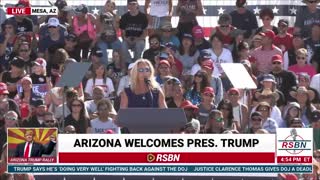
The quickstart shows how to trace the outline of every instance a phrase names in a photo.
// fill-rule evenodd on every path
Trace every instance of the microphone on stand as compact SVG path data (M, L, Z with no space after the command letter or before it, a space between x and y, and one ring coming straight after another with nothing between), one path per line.
M146 85L148 88L151 99L150 98L151 102L150 100L149 105L151 107L153 107L153 96L151 88L150 90L151 80L147 78L144 78L144 81Z

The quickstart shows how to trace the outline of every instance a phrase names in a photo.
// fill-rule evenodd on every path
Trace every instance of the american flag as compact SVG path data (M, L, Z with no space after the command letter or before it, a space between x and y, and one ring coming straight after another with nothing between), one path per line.
M279 19L284 18L288 19L289 23L289 27L294 25L295 17L300 7L303 3L299 0L247 0L247 8L258 16L260 10L266 7L272 9L275 15L273 23L275 26ZM203 7L205 15L197 18L200 25L205 28L209 28L217 26L217 22L219 15L225 13L229 13L235 9L235 4L236 0L202 0ZM76 6L80 4L85 4L89 7L89 12L95 14L99 14L102 10L106 0L66 0L69 6ZM127 12L127 0L115 0L117 7L117 14L121 15ZM50 6L49 2L46 0L29 0L32 6ZM12 0L2 0L2 4L5 4L5 8L13 4ZM178 17L174 16L172 20L173 26L176 26L178 22ZM144 0L138 0L140 7L140 9L143 13ZM178 0L173 0L174 9L176 7ZM259 25L261 25L261 21L258 21ZM49 0L53 2L56 0Z

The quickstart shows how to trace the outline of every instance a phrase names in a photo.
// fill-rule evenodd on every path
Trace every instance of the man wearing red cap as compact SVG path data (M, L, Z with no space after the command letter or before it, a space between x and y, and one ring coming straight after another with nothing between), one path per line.
M293 86L294 87L297 86L296 77L291 71L287 71L283 69L283 60L281 55L274 55L272 58L272 72L271 70L270 74L274 75L276 83L277 89L279 90L285 95L286 99L290 98L289 92Z
M204 32L202 27L200 26L194 26L192 30L192 34L194 38L195 42L195 44L198 50L200 51L206 49L210 49L211 47L211 45L205 38Z
M254 50L251 55L256 59L255 66L256 64L257 71L257 75L269 73L272 69L271 57L277 54L280 55L282 55L282 51L277 47L273 44L274 39L275 37L275 33L271 30L267 30L259 35L263 36L262 41L262 46Z

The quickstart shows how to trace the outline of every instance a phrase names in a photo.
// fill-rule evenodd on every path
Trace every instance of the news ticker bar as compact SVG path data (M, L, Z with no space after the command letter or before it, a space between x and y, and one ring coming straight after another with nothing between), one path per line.
M144 152L140 153L59 153L59 163L256 163L254 164L263 163L275 163L275 153L252 153L254 152L246 153L243 152L239 153L151 153Z
M111 166L103 165L66 165L62 166L48 165L40 165L36 166L28 165L8 165L8 173L45 173L64 174L70 173L85 174L89 173L110 174L125 173L129 174L136 173L140 174L147 173L154 173L163 174L167 173L172 174L201 173L212 173L277 173L312 173L312 165L215 165L211 166L201 165L109 165Z

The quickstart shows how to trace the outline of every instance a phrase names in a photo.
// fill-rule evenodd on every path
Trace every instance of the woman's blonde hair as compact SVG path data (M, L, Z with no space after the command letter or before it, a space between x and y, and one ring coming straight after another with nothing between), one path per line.
M140 59L135 62L133 67L131 71L131 78L130 76L131 85L130 87L133 92L135 92L137 86L138 80L138 65L141 64L146 64L150 69L150 78L149 76L150 81L150 85L153 89L156 88L158 89L159 87L158 83L155 81L154 74L154 68L150 61L146 59Z
M299 48L301 49L296 50L296 55L300 55L307 56L308 51L306 50L308 49L303 48Z

